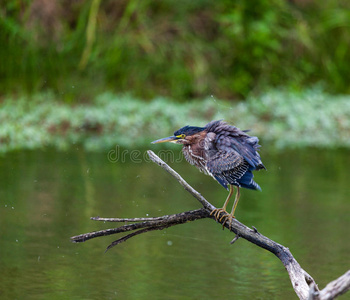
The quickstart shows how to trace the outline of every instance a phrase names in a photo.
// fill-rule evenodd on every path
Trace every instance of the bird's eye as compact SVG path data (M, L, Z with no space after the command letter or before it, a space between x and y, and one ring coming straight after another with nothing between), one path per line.
M181 134L176 136L179 138L183 138L181 139L185 138L185 134Z

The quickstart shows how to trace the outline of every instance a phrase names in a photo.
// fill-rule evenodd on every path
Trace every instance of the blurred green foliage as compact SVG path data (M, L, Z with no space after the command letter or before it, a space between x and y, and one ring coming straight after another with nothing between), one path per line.
M136 99L127 95L119 96L109 93L102 94L88 104L74 106L56 100L53 94L47 93L34 96L4 100L0 108L0 152L21 149L35 149L49 146L64 150L73 147L82 147L91 151L109 150L117 145L130 148L145 147L153 140L170 135L176 130L188 124L202 126L212 120L222 119L242 129L251 129L251 134L259 136L264 146L274 146L278 148L309 147L331 148L336 147L350 147L350 96L331 96L316 88L298 92L273 90L258 97L250 97L245 101L236 103L220 101L212 97L199 101L190 101L183 103L172 102L164 98L157 98L147 102Z
M213 94L220 98L246 97L251 91L259 93L271 87L284 86L299 88L322 82L326 89L333 93L349 93L350 62L350 2L339 0L263 0L254 2L242 0L195 1L107 0L72 0L0 0L0 57L0 82L1 94L52 91L66 101L73 102L92 100L92 96L106 90L118 93L128 91L141 98L153 98L158 95L167 96L178 99L204 97Z

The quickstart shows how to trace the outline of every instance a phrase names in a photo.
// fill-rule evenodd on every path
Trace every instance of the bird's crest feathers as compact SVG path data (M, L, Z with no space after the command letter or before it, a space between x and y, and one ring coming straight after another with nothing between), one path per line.
M187 136L190 136L196 133L198 133L204 130L205 128L206 127L201 127L191 126L187 125L174 132L174 136L178 136L183 134Z

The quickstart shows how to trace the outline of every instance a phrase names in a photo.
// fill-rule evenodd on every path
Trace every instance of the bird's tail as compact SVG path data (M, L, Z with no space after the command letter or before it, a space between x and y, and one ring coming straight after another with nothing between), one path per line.
M261 189L259 185L253 180L253 174L251 171L247 171L238 181L238 182L240 185L240 186L248 189L257 190L261 191Z

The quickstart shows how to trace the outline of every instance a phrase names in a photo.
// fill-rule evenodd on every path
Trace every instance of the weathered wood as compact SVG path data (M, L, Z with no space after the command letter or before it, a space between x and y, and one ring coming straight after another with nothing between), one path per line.
M141 223L126 224L122 226L116 228L97 231L86 233L71 237L71 241L75 243L85 242L86 241L98 237L111 235L136 230L148 228L148 231L154 230L158 230L192 221L199 219L206 218L209 216L208 212L203 208L195 210L184 212L177 214L169 215L165 215L161 217L149 218L107 218L93 217L90 219L99 221L110 222L139 222ZM124 239L119 239L122 240L116 244L118 244L123 241L127 241ZM142 221L146 219L148 221ZM110 249L111 247L107 248Z
M311 286L308 300L329 300L334 299L350 290L350 270L343 275L328 284L327 285L324 289L320 291L316 290L314 285Z
M345 274L341 277L327 285L327 287L320 292L314 280L299 264L293 256L289 249L281 245L261 234L255 227L249 228L234 218L231 223L224 217L219 223L237 235L231 240L231 244L235 243L239 238L243 238L256 245L271 252L279 258L285 267L289 275L293 288L299 299L321 300L332 299L344 293L350 289L350 271ZM106 251L119 244L126 241L130 238L149 231L160 230L176 225L205 218L210 218L216 220L210 213L216 208L194 189L176 172L163 161L153 152L149 150L148 154L151 160L160 166L177 179L179 183L201 203L203 207L199 209L182 213L151 218L107 218L93 217L92 220L110 222L136 222L131 224L126 224L116 228L103 230L82 234L71 238L71 242L83 242L96 237L104 236L131 231L134 231L114 241L107 247Z

